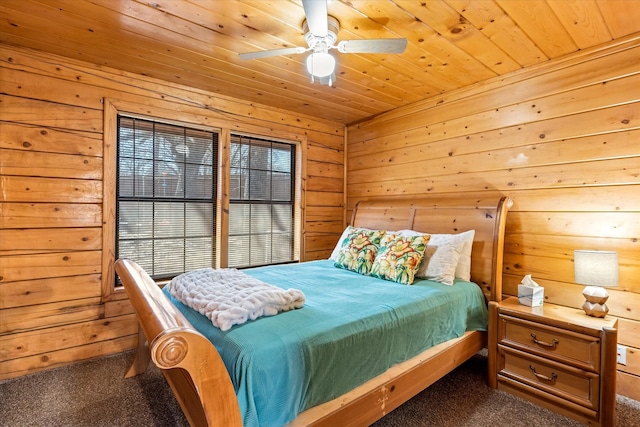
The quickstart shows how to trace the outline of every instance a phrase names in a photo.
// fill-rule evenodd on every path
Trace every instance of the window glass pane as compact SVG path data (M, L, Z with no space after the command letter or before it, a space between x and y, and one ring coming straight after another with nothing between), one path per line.
M187 271L202 268L202 266L213 266L214 258L214 250L211 238L190 238L186 240L185 257L186 264L185 265L185 271Z
M158 238L177 237L184 235L185 220L184 213L184 203L164 203L158 202L155 203L154 216L154 236Z
M237 200L249 200L248 187L246 184L248 181L248 170L244 169L236 168L231 168L230 173L230 198Z
M189 163L207 166L213 165L213 161L212 154L213 150L212 141L207 132L192 129L188 129L186 135L186 147L176 147L179 151L184 152L185 157ZM208 168L206 169L210 171L212 169Z
M201 173L205 166L203 165L186 164L185 167L183 180L179 186L181 190L186 192L185 196L188 198L197 199L206 199L211 198L214 190L213 187L213 175ZM185 182L186 184L186 188L184 188ZM211 169L209 166L209 172Z
M214 217L214 209L211 204L201 203L186 203L185 214L188 219L185 224L185 235L193 237L212 236L215 228Z
M274 143L273 147L272 156L272 170L276 171L283 172L291 173L292 163L292 145Z
M250 169L267 170L270 168L270 161L271 155L270 144L266 143L255 142L251 145L250 154Z
M121 170L124 169L125 173L120 176L118 180L118 188L117 192L121 195L127 197L131 197L135 194L134 190L134 186L136 182L133 173L133 163L134 163L132 159L121 159L120 162Z
M155 178L154 192L154 196L162 198L173 197L183 198L184 196L182 191L181 178L184 176L175 163L171 163L162 161L156 161L154 174Z
M153 241L150 239L143 239L139 240L119 240L118 256L121 258L128 258L135 261L148 272L153 271Z
M250 265L262 265L271 263L271 234L252 234L250 238L251 242L250 251L251 249Z
M285 233L292 234L293 230L293 205L273 205L273 216L272 229L274 233Z
M233 248L234 255L230 246L229 266L241 267L291 261L293 257L293 187L295 180L293 173L295 161L295 146L290 144L232 135L231 140L230 202L229 227L230 241L237 245L242 241L243 249Z
M154 274L160 277L171 277L183 273L185 270L185 239L175 238L177 239L156 239L154 243Z
M250 231L251 206L247 204L237 204L233 203L235 204L230 204L229 223L229 234L234 236L239 235L248 235Z
M213 132L133 118L118 117L118 181L116 199L117 233L116 252L118 257L127 257L141 263L153 278L169 278L191 269L216 266L215 253L216 172L218 135Z
M250 184L249 196L250 200L269 200L271 197L271 174L269 171L255 170L250 170Z
M230 148L231 167L240 168L248 168L249 162L249 156L250 146L247 144L242 142L241 138L232 136L232 144Z
M154 187L153 185L154 181L153 160L134 159L134 164L135 170L132 178L134 181L134 197L153 197Z
M171 163L175 163L176 161L180 161L184 162L184 155L179 153L176 149L176 146L184 146L184 137L181 133L180 135L169 133L173 128L161 129L166 126L156 125L155 145L155 159ZM175 132L179 132L179 129L175 129Z
M292 176L290 174L274 172L272 175L272 199L282 201L292 201L292 184L291 180Z
M136 127L132 133L132 144L130 150L131 156L135 158L152 160L154 157L154 136L152 126Z
M246 266L250 265L250 255L251 251L250 244L250 236L244 235L235 236L229 235L228 251L229 250L228 254L229 266Z
M265 233L271 233L271 205L267 204L259 204L251 206L251 211L250 228L252 234Z
M139 239L143 238L148 239L153 237L153 203L132 201L120 203L118 223L119 237L120 240L127 239Z
M292 242L293 234L273 234L272 237L272 258L271 262L274 263L286 262L293 259L293 247Z

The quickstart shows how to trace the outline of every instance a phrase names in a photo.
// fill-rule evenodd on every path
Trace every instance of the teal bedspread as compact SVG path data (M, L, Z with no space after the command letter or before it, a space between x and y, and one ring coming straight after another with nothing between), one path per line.
M263 281L286 289L296 288L304 292L307 300L303 308L257 319L223 332L212 325L208 319L169 296L195 328L211 340L223 359L235 386L245 426L282 426L294 419L299 412L337 397L385 371L391 366L414 356L434 345L461 336L468 330L486 330L488 316L484 297L479 287L471 282L456 281L453 287L426 280L418 280L411 286L373 278L333 267L333 261L324 260L287 265L256 268L242 271Z

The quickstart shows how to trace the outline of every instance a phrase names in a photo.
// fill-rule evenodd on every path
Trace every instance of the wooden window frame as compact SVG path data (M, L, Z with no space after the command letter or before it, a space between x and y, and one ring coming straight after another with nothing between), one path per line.
M295 168L294 234L293 260L300 260L303 252L303 228L305 181L306 147L307 141L306 136L287 132L280 132L254 125L213 119L208 116L184 111L179 109L173 110L134 103L120 100L104 99L104 129L103 134L104 156L103 177L102 264L101 298L103 302L127 298L123 288L115 286L115 281L116 199L117 159L117 116L121 115L217 132L219 134L216 220L216 268L228 266L229 188L229 165L231 129L233 133L295 144L296 163Z
M290 195L292 198L291 202L279 202L278 200L270 199L260 201L253 199L232 199L230 193L229 201L230 205L234 204L239 205L263 205L274 206L280 204L287 205L291 205L294 212L293 225L295 228L295 214L296 192L297 174L295 166L298 161L298 154L295 148L296 144L289 141L276 138L265 138L264 136L250 135L240 132L231 132L230 144L232 146L234 138L246 139L254 143L259 142L266 143L271 145L276 144L284 144L295 147L293 152L294 161L293 168L291 172L294 178ZM281 263L300 262L299 254L294 251L290 260L279 262ZM257 267L262 266L259 264L230 266L236 268ZM293 243L295 247L295 234ZM228 214L231 216L231 209ZM295 233L294 227L293 233Z

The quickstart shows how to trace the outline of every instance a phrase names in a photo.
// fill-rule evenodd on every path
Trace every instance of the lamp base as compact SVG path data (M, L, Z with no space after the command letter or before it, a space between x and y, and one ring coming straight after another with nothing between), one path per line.
M600 318L604 318L607 314L609 310L606 304L592 303L586 300L582 307L586 314L590 316Z
M605 303L609 296L607 292L603 287L595 286L586 286L583 291L583 295L586 300L582 307L586 314L593 317L597 317L601 318L605 317L609 310Z

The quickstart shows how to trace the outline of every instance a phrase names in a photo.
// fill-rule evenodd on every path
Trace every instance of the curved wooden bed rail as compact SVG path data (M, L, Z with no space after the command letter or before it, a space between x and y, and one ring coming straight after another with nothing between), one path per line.
M224 364L215 348L208 339L195 330L178 309L167 299L153 279L135 262L125 259L118 259L115 264L115 269L122 281L141 325L137 352L127 376L137 375L146 369L150 359L161 369L171 387L191 426L218 426L231 427L242 426L242 419L234 389ZM201 399L201 396L215 396L215 399Z
M119 259L114 266L123 283L141 325L137 353L126 376L137 375L146 369L151 359L162 370L191 426L216 426L233 427L242 426L242 418L233 386L224 364L214 346L190 324L142 268L131 260ZM392 230L411 229L433 233L457 233L472 229L476 230L472 255L471 279L480 285L490 301L501 301L502 263L506 215L513 202L508 198L471 199L468 195L454 198L425 198L406 200L363 201L354 209L352 222L354 226ZM438 345L410 359L391 368L384 374L329 402L309 409L299 415L289 426L354 426L369 425L406 401L465 361L486 346L486 331L469 331L463 336Z

